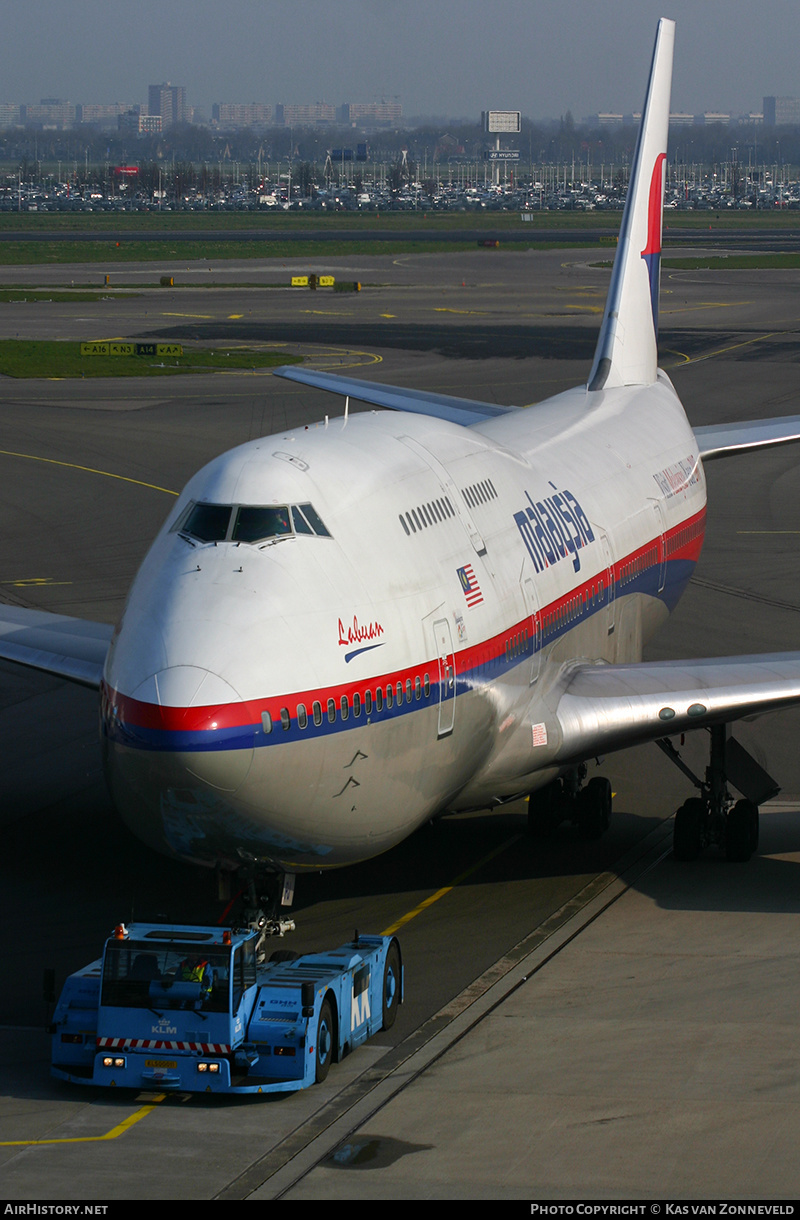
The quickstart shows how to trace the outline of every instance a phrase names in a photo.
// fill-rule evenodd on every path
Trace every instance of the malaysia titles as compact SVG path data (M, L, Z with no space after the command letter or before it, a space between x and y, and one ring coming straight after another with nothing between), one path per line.
M588 519L576 498L569 490L565 489L535 502L527 492L528 507L514 514L514 519L537 572L554 565L570 555L576 573L580 568L579 550L594 540L594 535Z

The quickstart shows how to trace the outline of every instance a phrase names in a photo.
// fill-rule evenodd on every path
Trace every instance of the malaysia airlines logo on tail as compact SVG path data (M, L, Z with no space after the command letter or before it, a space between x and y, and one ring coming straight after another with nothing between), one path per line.
M663 166L666 159L666 153L660 153L656 159L651 180L649 196L647 244L641 255L647 266L650 284L651 304L655 334L658 335L658 315L659 283L662 231Z

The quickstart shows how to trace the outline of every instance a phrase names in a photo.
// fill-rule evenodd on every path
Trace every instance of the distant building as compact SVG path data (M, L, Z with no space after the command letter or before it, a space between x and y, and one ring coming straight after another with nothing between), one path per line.
M763 121L766 126L787 125L800 124L800 98L784 96L780 97L770 96L763 97Z
M95 104L81 105L77 107L77 118L79 123L103 127L117 127L120 116L137 109L132 103L115 103L109 105Z
M434 155L434 161L445 161L452 157L457 157L465 155L465 146L455 137L449 133L445 133L440 139L435 148Z
M160 134L162 130L162 119L160 115L150 115L140 113L134 108L118 116L117 124L119 131L136 133L137 135Z
M0 127L17 126L21 124L21 108L20 104L7 103L5 104L0 104Z
M397 101L390 102L382 101L367 103L346 103L339 107L336 115L337 121L345 125L392 126L402 123L402 104Z
M731 119L730 114L708 112L698 115L686 112L670 112L669 122L671 126L686 126L699 124L720 123L729 123ZM613 126L639 124L641 117L640 113L626 114L603 112L582 119L585 126Z
M277 104L275 111L275 125L292 126L314 126L322 124L333 124L336 119L336 111L333 105L326 103L317 103L310 105Z
M162 130L189 121L189 115L186 100L186 89L182 86L172 86L168 81L160 85L150 85L148 92L148 114L153 115L160 115L162 122Z
M727 125L731 122L731 117L730 113L720 112L703 112L705 113L694 115L694 121L695 125L705 125L718 124Z
M20 105L20 121L25 125L53 128L61 128L70 127L75 124L77 116L77 108L75 104L56 98L45 98L38 104Z
M212 121L220 127L233 129L268 125L272 122L273 110L270 104L252 102L248 104L216 103L212 106Z

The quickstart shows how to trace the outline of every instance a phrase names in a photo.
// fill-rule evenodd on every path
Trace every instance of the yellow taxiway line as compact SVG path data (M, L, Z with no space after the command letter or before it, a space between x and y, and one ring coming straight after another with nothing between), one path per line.
M522 834L517 834L508 839L461 873L448 885L440 889L425 899L416 907L402 916L398 920L383 931L380 935L387 936L392 935L439 900L445 896L493 859L522 838Z
M164 1098L167 1094L159 1094L154 1096L151 1103L143 1106L107 1132L97 1136L69 1137L0 1141L0 1147L25 1146L90 1142L101 1142L115 1139L126 1133L131 1127L151 1113Z
M129 477L69 462L12 451L0 450L0 455L16 457L74 469L124 481L175 496L179 494L178 492Z

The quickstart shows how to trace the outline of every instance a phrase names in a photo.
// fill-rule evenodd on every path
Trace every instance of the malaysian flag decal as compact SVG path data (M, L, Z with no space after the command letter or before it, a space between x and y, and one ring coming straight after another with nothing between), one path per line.
M467 604L471 608L483 602L483 596L472 566L468 564L458 569L457 572Z

